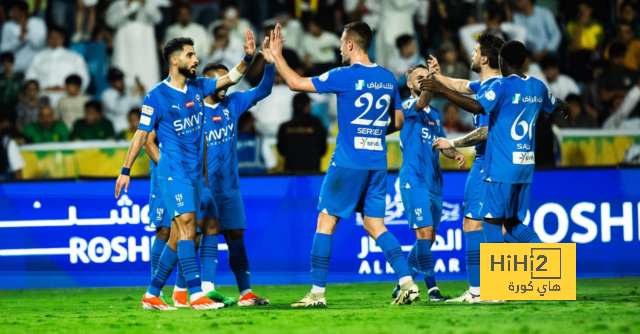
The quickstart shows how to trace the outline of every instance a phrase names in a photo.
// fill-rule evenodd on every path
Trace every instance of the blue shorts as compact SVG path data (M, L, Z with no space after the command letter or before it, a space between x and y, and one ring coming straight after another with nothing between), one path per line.
M345 218L350 218L354 211L362 213L367 217L381 218L385 218L386 198L386 182L387 170L362 170L345 168L336 166L331 163L327 171L323 182L317 207L318 211L324 212L334 216Z
M239 189L227 194L219 194L213 195L218 208L218 217L221 228L222 231L235 229L246 230L246 218L242 196Z
M483 181L481 192L481 207L478 215L484 218L509 218L516 217L521 223L525 220L528 208L531 188L531 184L511 184Z
M171 228L171 224L172 218L167 212L161 193L159 189L158 189L152 193L149 200L149 223L151 227L158 228L164 227Z
M425 188L404 188L400 190L403 206L408 219L410 229L417 229L429 226L433 226L434 231L438 231L442 215L442 206L443 200L442 195L436 194Z
M177 216L187 213L193 212L197 214L201 206L202 180L200 179L191 179L171 177L167 179L159 179L158 182L160 186L162 197L166 207L168 215L172 219Z
M475 160L470 171L466 182L463 206L463 215L466 217L477 220L481 220L484 218L479 215L481 191L483 180L483 168L484 162Z
M197 220L205 219L210 218L218 218L218 211L216 203L212 194L211 190L203 184L203 187L201 197L201 203L200 208L197 214Z

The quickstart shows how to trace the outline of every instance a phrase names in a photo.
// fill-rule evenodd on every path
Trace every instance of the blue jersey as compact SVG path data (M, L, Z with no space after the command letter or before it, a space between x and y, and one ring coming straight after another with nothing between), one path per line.
M150 132L155 129L162 153L158 163L157 179L166 179L171 176L192 179L199 179L202 175L203 146L204 142L203 133L203 98L215 92L217 79L198 78L193 80L189 78L183 91L169 85L168 79L155 86L146 96L143 101L142 114L138 129Z
M476 93L476 98L483 95L488 89L493 82L501 77L495 76L488 79L484 82L479 81L473 81L469 83L468 87ZM473 116L473 121L474 129L476 130L481 127L488 127L489 123L489 114L483 115L477 114ZM486 141L482 141L475 146L475 161L483 161L485 153L486 147Z
M419 98L411 98L403 102L403 111L405 119L403 128L400 132L401 146L403 154L403 160L399 175L400 179L400 188L425 188L438 195L442 194L442 173L439 161L439 151L433 152L431 148L434 140L440 137L446 138L438 110L431 106L419 111L415 111L415 104Z
M256 104L254 102L255 90L252 89L245 92L234 92L227 94L224 100L214 105L205 104L205 120L204 124L207 146L208 176L212 191L216 194L239 189L238 165L237 150L237 126L240 115Z
M484 180L495 182L514 184L531 183L533 178L533 173L535 161L535 123L541 111L549 114L553 112L557 103L556 99L548 90L545 84L532 77L521 78L515 74L511 76L494 81L487 92L478 98L484 109L490 116L488 137L484 168Z
M157 176L157 166L151 158L149 159L150 175L150 187L151 195L154 195L159 196L160 192L159 183L158 185ZM159 145L158 139L156 137L155 144Z
M339 130L333 160L336 166L353 169L370 170L387 170L387 150L385 142L386 130L389 120L389 109L401 110L401 102L397 82L393 73L377 65L365 66L360 63L356 63L348 67L336 68L317 77L313 77L312 82L319 94L332 93L337 94L338 126Z

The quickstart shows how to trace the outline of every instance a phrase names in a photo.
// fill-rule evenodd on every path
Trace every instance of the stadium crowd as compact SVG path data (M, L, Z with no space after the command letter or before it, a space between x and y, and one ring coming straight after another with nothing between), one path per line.
M3 156L15 156L19 144L105 139L131 140L140 120L140 105L145 93L159 82L168 70L160 55L163 43L175 37L188 36L194 40L201 70L207 63L219 62L231 68L243 57L244 28L252 29L260 41L279 23L283 26L286 60L300 75L315 76L339 65L340 34L345 23L364 20L374 30L375 36L370 54L371 60L395 73L405 98L409 96L405 76L407 69L435 54L445 76L478 80L478 75L469 70L469 60L479 34L488 32L507 40L519 40L528 47L527 73L545 82L554 95L570 103L571 113L569 119L540 117L535 131L552 134L551 125L569 128L640 129L640 0L589 1L529 0L236 0L5 0L0 7L0 109ZM287 161L286 170L319 170L320 157L326 152L326 137L336 135L336 105L334 96L297 94L289 90L277 72L272 94L246 115L239 128L257 138L264 136L278 139L277 149ZM443 123L448 132L466 132L472 129L472 116L442 99L435 99L433 104L443 111ZM262 77L264 61L257 56L248 74L234 90L244 90L258 85ZM553 151L553 140L539 134L537 149ZM4 157L0 162L13 170L19 165ZM272 158L265 157L265 170L272 167Z

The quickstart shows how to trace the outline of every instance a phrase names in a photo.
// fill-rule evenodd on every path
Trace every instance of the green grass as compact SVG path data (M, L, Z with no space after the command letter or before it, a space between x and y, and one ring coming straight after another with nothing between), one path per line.
M417 303L410 306L390 307L392 284L331 284L328 290L328 307L320 309L292 309L288 305L304 296L310 286L258 286L253 288L257 294L271 299L273 305L266 307L244 308L236 307L212 311L196 311L185 309L169 312L146 311L141 308L140 300L145 288L32 290L22 291L0 291L0 333L98 333L102 332L139 333L172 332L195 333L202 331L256 333L435 333L439 334L458 333L640 333L640 278L577 280L577 301L527 301L496 304L471 304ZM438 283L445 296L457 296L466 289L467 282L442 282ZM218 287L219 291L234 296L238 291L233 287Z

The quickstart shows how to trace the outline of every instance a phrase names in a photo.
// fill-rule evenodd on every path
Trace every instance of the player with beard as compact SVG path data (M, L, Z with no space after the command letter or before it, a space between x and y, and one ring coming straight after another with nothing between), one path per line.
M189 38L177 38L170 41L164 47L163 56L170 66L169 77L154 87L144 98L140 123L131 144L121 173L116 183L115 197L118 198L123 187L127 192L130 181L130 169L146 141L151 131L155 129L162 154L159 159L156 176L167 211L172 218L172 232L168 242L159 260L158 268L150 285L142 300L142 308L154 310L175 310L159 298L161 290L176 264L180 263L190 293L192 309L212 309L224 307L223 303L214 303L202 292L199 268L196 259L196 213L200 207L203 172L203 160L205 153L203 130L204 97L214 93L218 89L228 87L240 81L247 70L256 48L253 33L246 28L245 33L246 42L244 46L246 57L227 75L217 79L207 78L197 78L197 66L199 62L195 53L193 41ZM204 234L211 230L209 226L200 226Z

